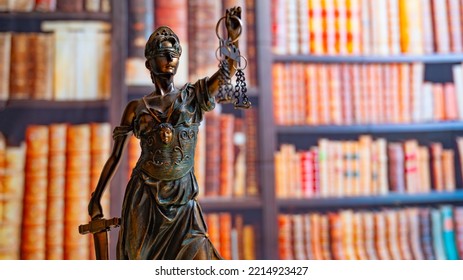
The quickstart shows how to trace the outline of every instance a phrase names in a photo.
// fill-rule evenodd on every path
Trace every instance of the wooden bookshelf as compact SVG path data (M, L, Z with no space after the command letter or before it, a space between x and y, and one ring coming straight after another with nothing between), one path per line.
M261 181L263 192L262 196L264 239L264 259L279 259L278 246L273 245L278 243L278 214L286 213L327 212L345 209L375 209L414 206L435 206L442 204L463 205L463 194L459 158L455 155L455 164L457 184L457 190L453 192L435 192L419 194L403 194L393 193L383 196L341 197L292 199L280 199L276 197L274 155L281 143L290 143L301 149L308 149L310 145L316 145L317 139L322 137L339 140L355 138L362 134L373 134L393 140L399 140L403 138L415 138L419 141L428 142L436 141L443 142L457 153L455 141L455 137L463 135L463 125L461 121L395 124L322 125L318 126L302 125L291 126L277 125L273 116L275 108L272 98L272 84L269 80L272 76L272 63L341 64L388 64L421 63L425 65L424 81L440 83L453 82L451 64L460 64L463 60L463 55L459 52L454 53L421 55L328 55L274 54L272 50L272 26L272 4L265 1L259 1L256 5L258 44L257 48L259 65L258 70L259 90L263 98L259 99L259 134L262 140L260 141Z
M42 21L93 21L106 22L111 25L111 70L107 73L111 78L111 88L109 100L79 101L20 100L0 101L0 130L7 135L9 144L16 145L23 141L26 127L31 124L41 124L46 125L54 123L63 123L76 124L96 122L109 122L113 127L119 123L127 93L124 83L125 70L124 65L126 53L127 29L127 3L123 1L111 1L111 13L93 12L66 13L62 12L0 12L0 32L41 32L40 26ZM124 189L119 183L126 174L119 169L112 179L111 196L111 209L107 216L120 216ZM110 242L110 259L116 259L116 242ZM118 231L114 230L110 232L110 240L117 240Z

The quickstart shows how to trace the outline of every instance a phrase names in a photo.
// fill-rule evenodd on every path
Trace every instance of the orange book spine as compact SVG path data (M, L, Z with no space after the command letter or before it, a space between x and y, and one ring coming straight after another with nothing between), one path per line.
M293 259L292 249L291 232L291 216L289 215L279 215L278 218L279 232L278 236L279 252L279 258L282 260L289 260Z
M330 238L329 223L328 216L326 215L321 215L320 217L320 221L321 229L320 227L321 233L321 241L322 255L324 260L331 260L332 258L330 247Z
M430 158L429 151L427 147L419 147L419 181L420 191L423 192L427 193L431 191L431 182L430 173L431 175L430 167L429 162L430 164Z
M205 215L208 231L208 235L211 242L219 253L220 252L222 251L221 246L220 234L221 230L220 225L220 218L218 213L210 213Z
M222 257L226 260L231 260L232 258L231 238L232 226L232 215L229 213L220 213L219 215L220 233L220 253Z
M407 219L407 215L406 210L402 209L403 210L398 210L397 214L398 216L398 230L399 248L401 253L402 259L403 260L411 260L413 259L412 250L410 246L410 245L412 241L410 238L410 234L411 230L409 220Z
M234 158L234 144L233 140L234 122L234 116L229 114L222 114L219 119L220 131L220 174L219 176L220 180L219 195L225 197L232 197L233 192L234 174L233 164Z
M35 126L29 126L26 130L26 144L27 148L26 152L25 183L22 236L21 249L21 258L28 260L41 260L45 259L46 223L48 171L49 135L48 126Z
M0 135L0 147L1 145L0 155L2 167L0 169L0 199L0 260L13 260L20 259L21 247L21 235L23 212L23 202L25 182L25 174L26 146L23 144L17 147L7 146L4 138Z
M444 191L445 187L444 183L444 179L442 158L443 148L441 143L432 143L430 148L431 152L431 160L433 184L433 189L437 191Z
M330 113L329 98L329 85L330 83L328 77L328 65L324 64L316 65L318 88L318 95L317 100L319 101L318 105L318 109L319 125L327 125L331 123Z
M457 120L458 118L458 101L457 99L455 85L452 83L445 83L443 86L444 103L444 107L443 111L444 117L442 117L446 120Z
M386 217L384 212L379 212L372 214L374 215L374 219L375 243L375 247L377 255L379 260L390 260L391 258L388 248L388 237L386 221Z
M246 167L246 194L250 196L256 196L260 194L259 185L259 176L258 159L259 157L258 150L259 152L258 145L259 138L257 129L258 119L258 111L255 109L249 109L244 112L245 131L246 143L245 147Z
M365 249L367 257L370 260L377 260L378 258L376 247L375 238L376 234L375 230L375 220L373 212L363 212L359 213L362 219L363 228L365 235Z
M322 234L321 229L322 231L321 218L321 214L316 213L312 213L310 217L311 222L310 226L311 232L310 236L312 237L311 242L311 246L313 250L313 254L314 260L323 260L324 258L323 254L322 239Z
M64 257L63 247L64 249L64 227L64 204L65 186L66 146L67 124L53 124L49 126L49 163L48 167L49 177L47 199L47 216L46 221L47 225L46 238L46 258L52 260L62 260Z
M313 64L306 64L305 67L305 88L306 110L306 124L311 125L318 125L319 123L318 110L317 106L318 102L318 95L316 70L316 66Z
M33 72L27 70L32 67L32 63L33 59L28 55L33 55L28 50L28 46L30 41L31 35L30 33L13 33L11 40L10 75L9 73L10 78L9 97L12 99L28 99L31 95L31 83L34 79Z
M78 233L77 229L79 225L87 222L89 218L87 209L90 193L90 174L91 164L90 147L91 131L89 123L80 125L70 125L67 131L66 168L65 205L64 232L64 259L79 260L84 260L89 258L89 238Z
M206 123L205 132L206 140L206 146L208 150L206 157L205 189L205 195L212 197L218 196L220 193L220 163L221 159L220 148L220 132L217 128L220 124L220 115L216 113L206 114Z
M272 76L273 86L272 93L273 91L274 109L274 116L275 124L280 125L285 124L283 115L284 113L284 106L283 108L284 103L283 90L284 92L283 78L282 76L284 71L284 67L282 63L275 63L272 67Z
M401 64L399 67L399 104L398 102L399 108L399 123L407 123L411 122L411 114L410 116L411 108L410 104L411 94L410 96L411 91L410 64Z
M90 185L89 194L93 193L97 185L103 167L109 157L111 145L111 125L108 123L91 123L90 126ZM104 216L111 218L110 207L110 193L108 187L105 191L101 199L101 203ZM89 259L96 259L93 240L93 236L89 236Z
M454 151L450 149L444 149L442 152L442 166L443 172L444 186L444 190L450 192L455 191L456 187L455 176Z
M362 216L360 213L354 213L353 215L353 219L354 241L354 247L356 255L357 260L368 260L368 257L366 251L366 234L364 230L364 228Z
M343 246L343 225L339 213L329 213L328 216L330 228L330 234L332 255L334 259L339 260L344 260L345 258L345 254Z
M310 43L310 52L314 54L324 54L324 25L324 21L322 4L322 0L308 0L309 6L308 5L309 11L309 21Z

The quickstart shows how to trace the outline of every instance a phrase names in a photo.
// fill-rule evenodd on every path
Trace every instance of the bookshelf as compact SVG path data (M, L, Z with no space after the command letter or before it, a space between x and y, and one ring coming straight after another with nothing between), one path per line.
M362 213L387 209L397 210L412 207L439 207L443 204L458 206L463 205L462 189L463 183L461 176L456 137L463 135L463 127L460 120L408 123L368 123L335 125L331 124L310 125L306 124L280 124L274 119L275 102L272 84L268 82L272 76L272 65L277 64L312 64L315 68L319 65L383 65L392 64L396 65L418 63L424 64L424 80L438 83L453 82L451 66L462 63L463 57L460 51L445 53L401 54L397 53L381 54L335 54L313 54L306 50L305 54L298 53L304 51L304 44L299 43L306 39L303 35L295 42L294 32L304 32L304 27L298 26L303 31L292 29L279 29L278 24L288 25L297 21L296 16L311 14L301 8L294 7L306 1L292 1L276 0L257 4L258 49L259 65L258 69L260 98L259 103L259 134L264 141L260 141L261 182L263 190L263 226L265 230L265 258L276 259L281 257L282 252L276 243L288 229L288 222L294 224L299 217L311 212L311 218L320 218L317 213L321 213L327 219L332 215L353 210ZM280 149L280 145L286 143L294 144L296 148L303 150L315 145L321 137L335 141L356 139L361 134L375 137L383 137L389 141L400 141L412 138L424 143L439 142L455 152L455 168L456 190L451 192L435 192L410 194L390 192L384 195L296 198L278 198L275 179L271 174L275 174L274 155ZM323 22L323 24L333 24L331 29L323 31L321 18L317 18L319 25L316 30L306 30L308 34L321 35L335 38L334 22ZM323 3L333 5L344 1L307 1L307 3ZM282 35L283 42L275 43L272 32ZM326 13L334 12L334 7L324 7ZM278 17L279 23L271 21L276 13ZM288 54L279 47L286 44ZM296 257L290 253L282 257ZM354 33L354 40L360 34ZM286 91L283 98L291 93ZM351 1L351 3L359 3L363 1ZM345 233L346 238L350 238L349 233ZM277 8L271 5L282 5ZM296 106L297 102L289 104ZM338 13L335 20L339 20ZM299 51L295 50L299 45ZM274 230L280 228L280 232Z
M111 90L108 98L89 100L59 100L10 99L0 102L0 130L7 138L7 145L16 146L25 140L26 128L32 124L49 126L53 124L64 123L71 125L76 125L84 123L110 123L112 127L119 123L121 112L126 101L126 93L124 81L124 70L123 63L126 53L123 42L126 42L126 12L125 1L111 1L111 9L107 12L92 12L88 11L72 12L53 11L49 12L0 12L0 32L31 33L29 32L39 33L43 32L41 25L43 21L52 22L106 23L110 25L109 35L110 39L109 49L111 53L110 62L112 66L107 74ZM107 216L120 213L123 190L117 183L124 174L120 171L115 174L111 189L111 209ZM110 242L112 257L115 258L115 242ZM117 232L113 231L109 233L111 240L117 240ZM64 258L61 254L60 258Z

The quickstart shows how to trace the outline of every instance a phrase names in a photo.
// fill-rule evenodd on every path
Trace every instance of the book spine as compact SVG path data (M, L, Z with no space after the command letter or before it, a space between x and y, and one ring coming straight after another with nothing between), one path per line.
M188 0L159 0L154 2L154 22L154 26L158 27L164 25L169 26L177 35L181 43L182 49L182 58L176 73L176 83L183 85L188 81L189 53L188 23ZM242 39L245 35L242 30L240 38L240 50L244 46ZM151 32L149 24L146 28L148 32ZM242 12L242 19L245 16ZM146 2L153 2L153 1L143 1ZM149 3L148 6L153 5ZM146 11L150 12L151 10Z
M33 60L29 56L30 52L28 51L28 47L31 37L30 33L13 33L11 40L11 47L10 70L10 83L9 94L11 99L26 99L30 97L30 93L31 89L30 83L33 79L32 72L28 71L29 67L30 67Z
M43 260L46 256L46 223L48 172L49 136L49 131L47 126L32 125L26 129L26 144L27 148L26 152L25 183L23 218L21 250L21 259L30 260Z
M128 13L128 26L129 30L128 35L128 57L131 58L131 57L144 58L144 51L145 45L153 29L154 24L153 11L153 1L147 0L134 0L129 2Z
M219 195L223 197L232 197L233 192L234 170L233 166L234 156L233 129L234 131L234 116L229 114L223 114L219 116L220 137L220 169L219 180L220 184L219 191Z
M89 237L80 235L76 229L84 221L88 221L88 214L87 207L90 194L90 169L91 165L90 148L91 131L89 123L79 125L70 125L67 131L66 146L66 175L65 198L64 239L64 259L71 260L84 260L89 258Z
M456 242L454 215L454 210L452 206L448 205L442 205L440 208L442 219L442 233L445 252L446 258L449 260L459 260L458 250Z
M64 12L72 12L74 13L79 12L83 12L84 10L84 0L56 0L57 2L57 11Z
M53 260L60 260L64 259L64 254L63 250L64 246L64 215L65 211L64 204L65 200L66 160L66 146L67 124L53 124L49 126L49 140L48 173L47 206L46 223L47 227L46 236L46 259Z
M2 150L0 157L2 157L2 164L0 177L1 185L3 186L0 190L0 259L5 260L15 260L20 259L21 245L21 235L23 216L23 204L25 188L25 172L26 150L26 146L23 142L20 146L7 146L5 137L1 136L0 143Z
M206 156L205 191L205 196L215 197L220 194L220 160L221 162L220 153L220 130L218 129L220 122L220 115L216 113L206 114L206 144L208 151Z
M4 100L8 100L10 93L9 94L10 88L10 67L12 39L12 33L8 32L3 32L5 33L0 33L0 101Z
M246 194L252 196L256 196L260 194L259 186L258 171L259 169L257 164L259 156L258 151L259 151L258 146L259 141L258 136L257 126L258 122L258 114L257 110L253 109L249 109L244 112L244 120L246 143L245 147L246 175Z
M431 209L430 212L431 217L432 241L432 245L435 253L436 259L441 260L446 260L447 258L445 250L445 246L443 236L443 219L442 217L439 209Z

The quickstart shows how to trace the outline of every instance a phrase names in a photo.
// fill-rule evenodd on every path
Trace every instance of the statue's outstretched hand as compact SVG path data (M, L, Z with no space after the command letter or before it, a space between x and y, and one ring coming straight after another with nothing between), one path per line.
M226 20L225 20L229 38L233 41L240 36L240 35L242 31L241 20L240 22L241 16L241 7L234 7L226 10Z
M103 216L103 212L102 207L100 201L100 199L95 196L93 192L88 206L88 212L92 220L95 219L102 218Z

